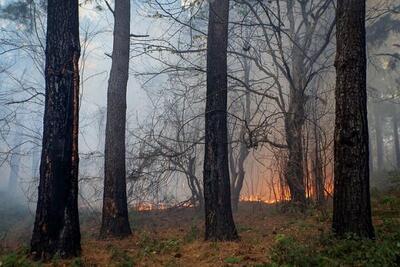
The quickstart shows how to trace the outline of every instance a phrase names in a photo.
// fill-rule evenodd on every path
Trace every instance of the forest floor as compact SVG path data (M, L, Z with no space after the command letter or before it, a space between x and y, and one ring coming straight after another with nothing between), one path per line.
M121 240L97 240L99 217L81 216L82 230L82 257L67 261L55 258L49 263L32 263L26 256L31 228L31 219L18 219L18 223L8 222L8 236L4 237L0 253L0 267L19 266L116 266L120 267L137 266L187 266L191 267L204 266L400 266L400 190L393 190L384 194L376 192L372 193L373 218L376 234L376 241L360 240L351 236L343 240L336 240L330 232L331 216L331 209L309 208L304 214L282 204L270 205L252 202L240 203L239 212L235 214L235 221L241 239L236 242L203 242L203 215L190 208L186 208L155 211L131 212L131 220L134 231L131 237ZM0 209L1 223L7 215Z

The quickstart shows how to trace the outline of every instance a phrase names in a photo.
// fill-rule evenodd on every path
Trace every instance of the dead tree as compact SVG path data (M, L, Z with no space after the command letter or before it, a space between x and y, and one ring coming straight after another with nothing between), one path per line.
M335 92L336 100L335 140L334 147L335 160L334 165L334 184L333 219L332 229L339 236L343 236L347 233L352 233L362 237L374 238L374 231L371 214L369 183L369 144L367 110L366 71L365 11L365 1L355 0L338 1L337 10L337 51L335 65L337 71L336 88Z
M37 259L48 259L57 254L64 258L79 255L81 250L78 208L78 139L79 75L78 63L80 55L78 1L49 0L47 8L46 66L45 70L46 94L40 174L39 194L36 212L36 216L31 244L31 254Z
M127 106L126 101L127 85L129 74L130 31L130 0L115 0L114 21L114 37L112 57L112 65L109 79L107 101L107 118L106 125L104 181L103 211L102 216L102 224L100 234L101 238L112 237L124 237L131 234L128 216L126 185L126 150L125 146L126 116L126 110Z
M228 34L229 0L219 0L210 3L209 8L208 40L207 49L207 92L205 122L205 143L204 176L203 180L204 186L205 216L205 240L236 240L238 236L233 219L231 205L230 179L229 175L228 154L227 105L227 56Z

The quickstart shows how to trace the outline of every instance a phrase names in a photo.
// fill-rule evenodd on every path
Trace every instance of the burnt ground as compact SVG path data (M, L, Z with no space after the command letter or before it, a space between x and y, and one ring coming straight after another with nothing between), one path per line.
M330 235L330 208L319 209L311 208L304 213L300 213L294 208L280 204L267 204L256 202L241 202L239 212L234 215L237 228L241 239L236 242L204 242L203 237L203 214L192 208L184 208L153 211L130 212L133 233L131 237L121 240L98 240L100 214L91 212L85 212L81 214L82 246L83 250L80 258L65 261L56 258L51 262L42 265L47 266L174 266L282 266L269 264L280 260L273 256L277 241L281 242L284 237L289 237L300 244L310 244L317 240L321 240ZM33 216L20 216L13 224L9 224L5 236L3 227L2 254L7 255L16 251L21 255L29 243L29 239ZM373 200L375 226L384 225L386 219L394 220L398 223L400 219L400 193L387 195L380 195ZM4 214L4 210L0 210L1 222L11 214ZM298 255L300 259L305 252L301 250Z

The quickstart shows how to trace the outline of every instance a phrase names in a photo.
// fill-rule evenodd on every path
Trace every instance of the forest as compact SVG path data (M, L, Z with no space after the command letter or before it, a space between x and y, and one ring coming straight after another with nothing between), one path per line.
M102 267L163 266L168 267L247 266L251 267L366 266L400 266L400 0L0 0L0 267L37 267L41 266Z

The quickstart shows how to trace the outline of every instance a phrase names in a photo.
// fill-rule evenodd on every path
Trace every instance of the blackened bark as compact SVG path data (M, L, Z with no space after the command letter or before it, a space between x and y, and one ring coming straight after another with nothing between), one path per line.
M130 25L130 0L116 0L114 12L114 35L112 59L112 65L110 74L108 87L107 110L106 132L105 143L105 167L104 190L102 220L102 224L100 232L100 237L104 238L111 237L124 237L131 234L128 216L126 185L125 139L126 123L126 103L127 85L129 74Z
M396 164L396 168L399 169L400 169L400 146L399 142L398 125L398 118L397 114L393 114L392 119L393 132L394 146L395 156Z
M228 160L227 119L227 54L228 34L229 0L210 1L209 14L207 60L207 92L205 122L205 144L204 177L205 223L205 240L234 240L238 238L236 228L233 219L231 206L230 183Z
M335 97L336 95L336 115L334 141L334 153L335 157L334 168L335 179L334 184L333 229L338 236L342 236L349 232L362 237L373 238L374 232L371 216L369 181L369 159L366 78L366 55L365 32L365 1L359 0L337 1L337 53L335 63L337 74Z
M31 253L35 259L48 259L57 254L63 258L79 255L81 250L78 208L78 135L79 72L78 63L80 55L78 1L49 0L47 8L46 65L45 71L46 91L42 149L40 173L39 193L34 228L31 243Z

